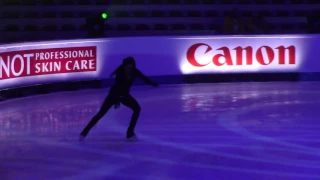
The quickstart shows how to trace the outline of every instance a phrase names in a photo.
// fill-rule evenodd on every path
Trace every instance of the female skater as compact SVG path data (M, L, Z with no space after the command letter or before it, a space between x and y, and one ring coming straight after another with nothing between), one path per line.
M119 108L120 104L121 103L126 106L133 110L133 114L132 115L130 124L128 128L126 137L129 139L135 136L134 130L141 110L140 106L136 100L130 95L129 91L136 77L140 78L148 84L153 85L151 86L157 87L157 84L151 81L139 71L136 67L135 61L133 57L129 57L124 59L122 64L111 74L111 77L116 75L115 84L111 88L108 95L105 99L99 111L92 119L80 134L80 140L82 141L88 134L91 129L107 112L114 104L115 109Z

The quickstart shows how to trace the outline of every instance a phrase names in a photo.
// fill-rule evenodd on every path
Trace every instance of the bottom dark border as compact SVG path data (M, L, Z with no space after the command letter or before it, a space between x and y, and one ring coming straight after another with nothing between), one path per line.
M161 76L154 76L149 78L160 84L183 84L206 83L236 82L259 82L282 81L291 81L295 82L302 81L320 81L320 73L256 73L244 74L201 74L195 75ZM97 89L110 87L114 81L113 79L100 79L96 80L67 82L47 84L39 84L31 86L1 90L0 93L0 99L1 101L14 98L19 98L33 95L42 94L47 94L56 92L67 91L74 91L86 89ZM141 80L137 80L134 85L145 85Z

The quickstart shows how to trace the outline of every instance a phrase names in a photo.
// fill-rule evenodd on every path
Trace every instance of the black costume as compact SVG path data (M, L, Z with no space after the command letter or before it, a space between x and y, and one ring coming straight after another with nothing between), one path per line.
M130 94L130 89L136 77L140 78L148 84L155 86L158 86L151 81L138 70L135 66L135 62L133 58L129 56L129 58L124 59L122 64L111 74L111 76L116 75L115 84L111 88L108 95L105 99L99 111L92 119L82 132L81 135L85 137L89 132L92 127L102 118L113 105L117 106L121 103L126 106L133 110L133 112L128 130L127 131L127 138L130 138L134 136L134 129L140 114L141 108L139 104ZM125 71L125 65L133 65L134 67L131 72L129 78Z

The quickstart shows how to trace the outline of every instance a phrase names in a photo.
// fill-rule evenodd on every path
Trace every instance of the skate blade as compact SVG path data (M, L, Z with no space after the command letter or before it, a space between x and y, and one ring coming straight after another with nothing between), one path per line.
M138 141L140 140L135 136L132 137L128 139L129 138L125 139L129 142L133 142Z
M81 135L79 137L79 141L82 142L84 141L85 137Z

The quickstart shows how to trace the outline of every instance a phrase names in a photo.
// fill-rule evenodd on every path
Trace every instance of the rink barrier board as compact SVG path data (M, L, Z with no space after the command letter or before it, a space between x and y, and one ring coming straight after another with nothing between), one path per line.
M208 83L235 83L246 82L250 83L255 82L286 81L296 82L305 81L320 81L320 73L277 73L257 74L255 73L245 74L218 74L214 75L210 74L195 75L175 76L152 76L151 79L163 85L168 84L185 84ZM22 87L5 89L0 90L0 101L8 100L15 98L22 98L28 96L53 93L67 91L74 91L88 89L98 89L105 88L105 93L108 94L108 89L113 83L115 79L102 79L100 80L78 81L61 82L57 83L44 84L40 84ZM136 86L145 85L142 81L137 80L135 83Z
M101 87L105 87L111 84L113 79L108 79L111 72L118 67L124 57L132 56L136 59L138 68L146 75L161 83L180 83L231 81L254 81L255 74L264 74L265 79L272 74L286 74L291 76L283 79L292 79L295 73L295 79L302 80L318 79L316 74L320 71L320 61L316 59L320 54L318 47L320 43L320 35L251 35L249 36L194 36L186 37L182 36L154 37L135 37L69 40L21 43L0 45L0 89L7 89L38 85L80 81L98 80L102 83ZM270 79L277 80L276 76Z

